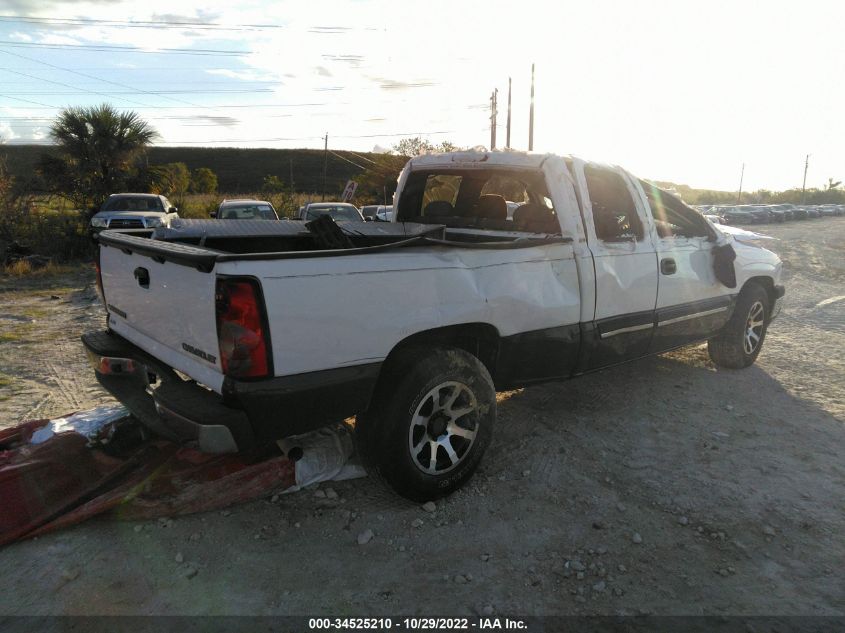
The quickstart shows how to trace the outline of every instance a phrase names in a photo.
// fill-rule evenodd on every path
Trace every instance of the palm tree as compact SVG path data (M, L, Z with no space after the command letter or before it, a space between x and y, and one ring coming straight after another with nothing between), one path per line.
M50 128L50 136L55 142L60 154L64 173L61 178L66 188L70 187L75 190L67 192L77 199L85 198L93 208L97 208L108 195L120 190L121 186L133 172L136 159L159 134L135 112L119 112L108 103L97 106L64 109ZM52 167L57 168L54 161Z

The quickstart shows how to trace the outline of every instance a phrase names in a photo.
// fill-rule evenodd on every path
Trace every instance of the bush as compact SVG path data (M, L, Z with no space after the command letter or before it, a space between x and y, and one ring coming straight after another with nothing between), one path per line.
M21 201L12 206L0 207L0 251L5 251L10 244L15 243L30 249L33 253L49 257L56 262L64 262L91 258L93 254L93 243L84 214L77 211L59 211L39 209L29 202Z

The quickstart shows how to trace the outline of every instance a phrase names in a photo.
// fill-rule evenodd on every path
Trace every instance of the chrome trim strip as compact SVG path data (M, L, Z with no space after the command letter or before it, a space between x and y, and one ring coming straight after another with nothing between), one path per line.
M620 334L625 333L639 331L655 327L653 323L645 324L632 326L621 328L614 330L602 333L601 338L603 339Z
M700 312L690 314L658 322L658 327L659 327L702 317L722 312L727 310L729 306L724 306L722 307L716 308Z

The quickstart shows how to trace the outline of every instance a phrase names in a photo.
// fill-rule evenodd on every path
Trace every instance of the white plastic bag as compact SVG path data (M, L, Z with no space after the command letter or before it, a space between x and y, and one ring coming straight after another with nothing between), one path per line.
M285 493L297 491L315 483L333 480L337 481L365 477L366 471L357 460L350 431L344 424L331 427L325 427L304 435L287 438L286 444L299 446L302 450L302 458L296 461L295 474L296 485L286 489Z

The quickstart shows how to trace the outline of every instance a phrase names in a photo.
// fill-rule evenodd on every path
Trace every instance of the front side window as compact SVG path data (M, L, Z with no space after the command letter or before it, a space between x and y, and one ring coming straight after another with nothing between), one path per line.
M649 203L655 223L658 235L662 237L710 237L708 226L699 213L688 207L678 198L644 181L640 181Z
M643 225L638 215L634 201L622 177L617 173L609 170L587 166L584 171L592 209L593 221L597 238L605 242L641 241L644 237Z

